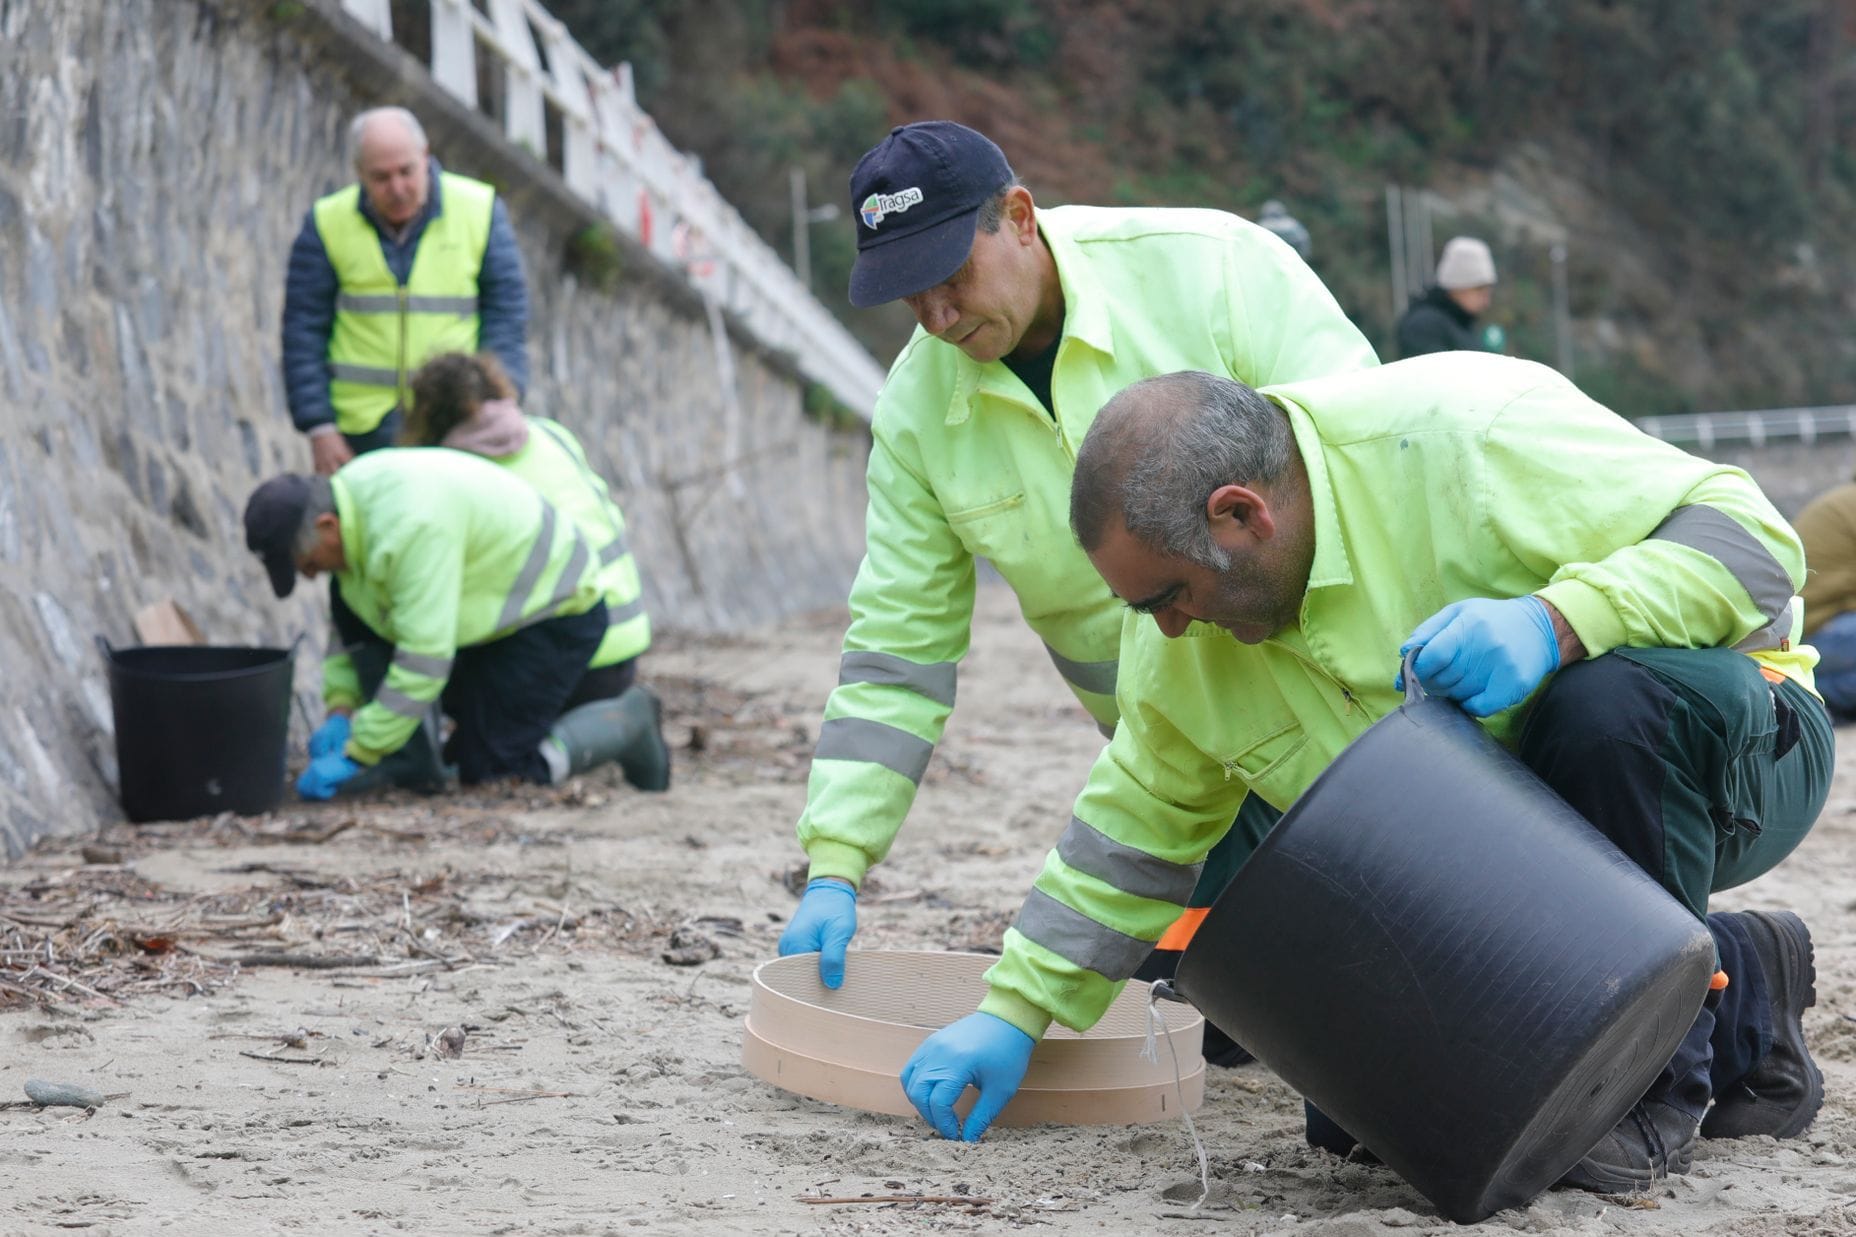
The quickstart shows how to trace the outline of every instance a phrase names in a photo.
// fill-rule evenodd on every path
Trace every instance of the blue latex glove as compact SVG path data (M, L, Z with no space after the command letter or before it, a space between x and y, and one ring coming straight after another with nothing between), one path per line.
M839 989L843 983L846 950L856 931L856 891L840 878L820 877L809 882L799 907L780 939L778 948L780 956L815 951L819 952L819 973L821 981L828 989Z
M1458 702L1471 716L1486 717L1522 702L1560 662L1559 644L1545 603L1535 596L1504 600L1473 599L1452 603L1421 624L1400 647L1401 658L1411 648L1419 648L1414 664L1420 682L1429 693ZM1404 687L1402 669L1396 686Z
M1036 1042L1019 1028L991 1014L977 1011L934 1033L913 1054L899 1075L906 1095L921 1116L945 1138L976 1143L1018 1089L1029 1063ZM979 1095L962 1129L954 1107L969 1084L979 1088Z
M320 727L311 735L308 745L308 754L312 760L325 756L343 753L352 731L352 720L348 714L336 713L330 715Z
M333 798L342 785L361 771L362 766L339 752L313 759L297 782L297 792L301 798L311 800L327 800Z

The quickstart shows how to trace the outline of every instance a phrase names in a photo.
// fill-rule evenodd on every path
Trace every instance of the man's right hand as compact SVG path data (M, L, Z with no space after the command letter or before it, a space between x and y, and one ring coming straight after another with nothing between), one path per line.
M352 720L346 712L333 712L311 736L308 743L308 754L312 761L323 756L343 753L352 731Z
M977 1011L932 1034L918 1047L899 1075L906 1096L924 1119L948 1140L978 1141L1021 1085L1036 1043L1021 1029L992 1014ZM969 1084L980 1092L962 1128L955 1106Z
M326 432L311 435L310 439L315 473L324 476L331 475L355 456L341 432Z
M856 931L856 891L848 882L834 877L820 877L809 882L799 907L781 938L778 949L781 956L816 951L819 955L819 977L826 988L837 989L843 984L846 951Z

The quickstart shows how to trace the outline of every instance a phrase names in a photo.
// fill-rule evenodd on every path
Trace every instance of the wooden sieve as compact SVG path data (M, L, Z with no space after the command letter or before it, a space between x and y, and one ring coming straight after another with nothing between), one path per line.
M751 1073L779 1088L815 1099L882 1114L915 1115L898 1081L901 1068L928 1034L974 1011L988 990L981 976L998 959L991 955L941 952L850 951L843 986L834 992L818 981L816 954L793 955L763 963L753 972L751 1001L743 1038L743 1063ZM1164 1034L1156 1032L1157 1064L1141 1058L1147 1032L1148 983L1130 982L1097 1025L1084 1035L1054 1024L1036 1048L1021 1088L999 1117L998 1124L1141 1124L1178 1118L1182 1092L1189 1109L1197 1110L1203 1095L1202 1016L1188 1006L1164 1001L1159 1008L1171 1030L1171 1054ZM957 1108L964 1116L977 1094L970 1088Z

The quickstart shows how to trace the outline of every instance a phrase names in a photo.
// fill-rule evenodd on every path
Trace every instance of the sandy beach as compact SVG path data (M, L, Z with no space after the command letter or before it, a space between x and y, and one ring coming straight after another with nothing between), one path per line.
M1212 1196L1199 1210L1197 1164L1185 1127L996 1129L977 1147L943 1143L917 1121L848 1112L777 1091L742 1070L739 1044L753 966L774 954L802 858L793 837L820 706L835 680L844 615L828 612L735 639L664 638L644 665L665 698L677 765L670 794L640 795L606 773L562 789L284 808L270 817L107 829L97 838L54 840L0 874L0 947L45 953L0 1007L0 1233L189 1233L723 1234L979 1232L1386 1235L1455 1230L1416 1192L1383 1167L1345 1162L1303 1144L1301 1101L1261 1065L1211 1071L1198 1125L1210 1157ZM985 588L957 711L898 846L863 898L861 947L993 949L1062 823L1100 740L1017 618L1008 591ZM1844 775L1811 839L1776 874L1719 898L1717 909L1794 907L1814 929L1819 1000L1806 1022L1829 1092L1821 1117L1802 1139L1702 1142L1693 1171L1634 1201L1557 1190L1481 1224L1484 1233L1773 1236L1856 1232L1856 938L1848 911L1856 884L1856 783ZM27 1078L76 1083L112 1097L93 1110L25 1106ZM906 1194L957 1201L812 1204L804 1198Z

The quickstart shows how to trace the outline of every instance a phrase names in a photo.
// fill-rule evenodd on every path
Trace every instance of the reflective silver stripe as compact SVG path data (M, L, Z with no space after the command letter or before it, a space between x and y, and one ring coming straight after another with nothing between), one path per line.
M933 744L894 726L859 718L839 718L825 721L821 727L814 759L852 760L878 764L919 784L933 753Z
M613 564L629 553L629 548L622 534L616 532L612 539L600 553L599 560L602 568Z
M441 680L448 679L453 663L453 659L419 654L396 648L392 659L393 665L413 673Z
M901 687L950 708L956 703L957 666L950 662L919 664L895 655L872 651L853 651L842 654L839 684L865 683Z
M637 598L615 609L608 607L608 627L616 627L639 617L645 613L642 598Z
M579 590L580 584L591 556L591 551L584 537L575 530L574 535L574 549L565 567L558 578L556 588L548 603L549 609L556 609L573 598Z
M494 629L500 632L513 628L522 617L524 605L546 566L551 554L557 513L552 505L544 502L542 507L543 517L540 531L507 597ZM586 554L583 539L578 546L580 555Z
M1744 653L1781 649L1793 637L1797 624L1797 612L1802 603L1800 598L1794 597L1776 621L1752 633L1734 646L1735 650Z
M1188 900L1197 884L1202 864L1184 865L1176 864L1113 840L1083 820L1073 816L1057 845L1058 856L1069 867L1100 880L1121 891L1142 897L1182 904Z
M1111 696L1115 693L1118 664L1116 660L1097 662L1078 662L1065 657L1045 643L1046 650L1062 677L1075 687L1097 694Z
M1034 887L1027 898L1014 925L1020 934L1078 966L1116 982L1132 975L1154 948L1154 943L1129 936L1099 923Z
M429 707L429 702L420 702L394 688L383 686L374 697L374 702L395 715L412 719L422 718Z
M394 369L342 363L330 363L329 368L330 376L336 380L376 386L396 386L400 379L400 372Z
M405 301L405 308L412 312L474 314L478 311L478 298L471 296L408 296ZM337 300L337 312L358 313L398 313L402 302L396 295L363 295L340 293Z
M348 645L343 642L338 629L331 627L324 656L328 658L348 654L350 650Z
M1746 590L1755 605L1770 620L1777 621L1789 606L1796 588L1784 567L1753 534L1722 511L1702 504L1679 508L1650 533L1652 539L1669 540L1704 553L1720 562Z

